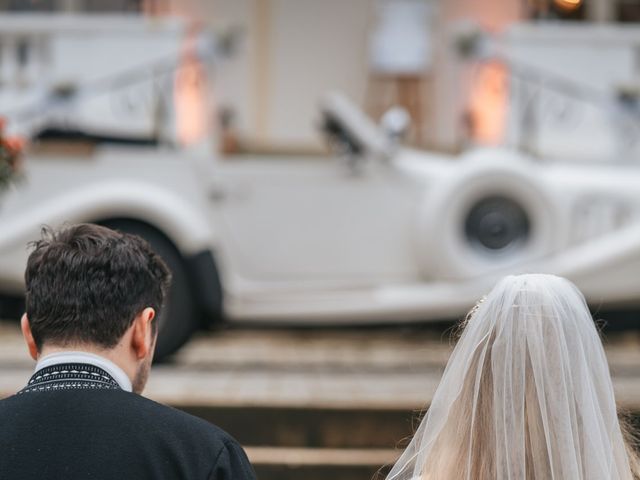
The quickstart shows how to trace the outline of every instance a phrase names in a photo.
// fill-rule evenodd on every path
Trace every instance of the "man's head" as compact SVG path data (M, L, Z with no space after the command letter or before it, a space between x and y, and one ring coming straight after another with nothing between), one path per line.
M148 243L139 237L91 224L79 224L54 231L43 229L41 240L34 242L34 249L29 258L25 274L26 290L26 313L22 320L24 334L33 358L48 352L71 349L97 352L107 356L125 370L132 379L136 392L142 390L151 363L157 330L155 318L160 312L170 281L170 273L162 259L152 251Z

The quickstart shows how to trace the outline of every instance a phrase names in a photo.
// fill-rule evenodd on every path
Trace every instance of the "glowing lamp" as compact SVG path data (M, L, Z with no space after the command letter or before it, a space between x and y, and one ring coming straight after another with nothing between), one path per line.
M569 12L573 11L579 8L582 4L584 0L554 0L554 5L560 9Z

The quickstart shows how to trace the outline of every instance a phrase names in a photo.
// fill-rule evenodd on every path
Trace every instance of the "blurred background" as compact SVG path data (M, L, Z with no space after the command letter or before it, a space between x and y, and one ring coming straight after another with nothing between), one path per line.
M323 147L314 122L318 101L328 90L341 90L377 120L389 106L400 104L410 112L414 124L411 139L415 144L445 151L459 151L471 142L494 145L507 141L519 141L518 125L508 125L508 101L523 80L545 83L545 94L561 94L564 101L598 103L598 91L624 96L633 104L637 88L635 81L637 33L632 24L638 21L640 7L632 0L492 0L480 3L462 0L401 2L363 0L318 2L311 0L223 1L172 1L6 0L2 1L4 41L3 83L8 83L14 69L22 69L21 84L45 81L37 65L47 61L47 83L68 82L74 68L68 58L77 54L66 46L45 48L51 36L63 36L70 23L45 20L54 15L86 15L102 18L100 29L117 31L122 25L121 14L138 15L164 23L168 16L184 19L192 37L158 27L149 37L146 53L130 52L138 63L151 61L176 49L186 50L199 31L214 32L225 63L214 72L210 101L215 103L218 123L232 131L235 143L226 146L231 150L316 152ZM114 38L112 46L105 49L100 66L82 64L84 80L107 71L115 75L129 65L119 52L118 38ZM552 151L571 148L558 146L560 139L545 131L541 142ZM29 28L33 30L33 43L22 38L12 53L12 31L23 38ZM560 81L578 80L585 91L573 91ZM37 14L40 18L21 24L21 14ZM512 117L523 117L525 106L518 105ZM613 140L602 137L596 147L603 148ZM56 54L68 59L61 63Z
M21 314L26 243L37 238L40 226L91 221L145 236L169 263L176 279L162 323L157 365L146 394L218 424L244 443L260 479L364 479L383 475L411 434L436 387L452 347L450 336L455 321L503 274L542 270L567 276L582 289L602 328L619 404L640 419L640 15L639 0L97 0L0 0L0 243L0 397L20 389L31 369L15 320Z

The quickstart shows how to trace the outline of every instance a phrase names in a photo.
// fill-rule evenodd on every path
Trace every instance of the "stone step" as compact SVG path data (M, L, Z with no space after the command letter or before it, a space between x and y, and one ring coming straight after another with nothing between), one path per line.
M392 449L321 449L298 448L248 447L246 452L260 480L330 480L383 479L390 467L398 457L399 451Z
M420 412L402 409L381 409L349 408L345 409L280 407L276 408L254 407L202 407L182 405L180 409L209 421L229 432L244 445L255 447L271 447L331 449L364 449L391 450L405 445L404 440L409 439L420 419Z
M429 404L452 348L447 335L432 331L392 329L352 330L257 330L231 330L197 335L170 363L154 367L145 395L203 418L225 429L245 446L261 480L350 480L384 478L385 469L408 442L418 423L422 409ZM618 404L634 412L640 412L640 337L636 331L609 335L605 342ZM16 323L0 323L0 398L20 390L33 371L34 363L28 356Z
M362 480L383 480L391 467L409 442L421 415L412 411L383 409L379 410L279 408L273 409L260 408L216 409L182 407L187 411L215 423L229 432L243 444L260 480ZM635 426L639 426L640 417L637 413L633 419Z
M412 409L370 408L264 407L249 406L239 407L178 405L181 409L216 424L230 433L243 444L260 480L367 480L371 479L382 480L410 438L421 415Z

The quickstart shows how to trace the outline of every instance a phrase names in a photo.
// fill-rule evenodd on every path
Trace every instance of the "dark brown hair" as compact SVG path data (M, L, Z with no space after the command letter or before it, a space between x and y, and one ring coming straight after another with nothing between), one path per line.
M153 307L159 315L170 281L170 273L164 261L154 252L146 241L137 236L119 232L94 224L77 224L54 231L47 227L42 229L41 239L31 244L34 248L29 257L25 274L26 290L26 310L35 342L39 350L46 341L58 345L78 343L90 343L105 348L113 348L139 313L145 308Z

